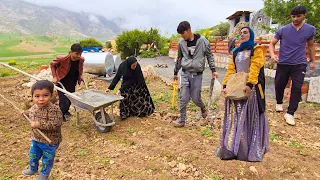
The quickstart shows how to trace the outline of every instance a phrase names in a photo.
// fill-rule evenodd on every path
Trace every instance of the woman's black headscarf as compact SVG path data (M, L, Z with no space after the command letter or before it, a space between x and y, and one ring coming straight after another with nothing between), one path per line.
M110 90L113 90L120 79L122 76L123 80L122 82L121 89L119 90L123 90L131 85L138 84L145 84L144 78L142 73L141 66L137 63L136 67L133 71L131 68L131 65L136 62L137 62L137 59L134 57L129 57L128 59L121 63L119 67L116 75L109 87Z

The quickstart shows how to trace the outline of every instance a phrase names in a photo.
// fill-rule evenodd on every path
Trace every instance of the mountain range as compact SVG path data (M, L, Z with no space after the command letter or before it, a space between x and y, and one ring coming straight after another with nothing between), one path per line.
M116 20L109 20L100 15L82 12L73 12L55 7L41 6L18 0L0 0L0 33L16 33L25 34L48 35L57 35L67 37L74 37L78 38L93 37L102 40L106 40L113 39L117 34L121 33L122 30L119 24L117 24Z

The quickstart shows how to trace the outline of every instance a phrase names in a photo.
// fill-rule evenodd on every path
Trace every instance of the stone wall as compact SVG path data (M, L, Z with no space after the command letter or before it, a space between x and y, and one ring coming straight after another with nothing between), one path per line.
M178 51L176 50L171 50L170 48L168 56L171 58L176 59L178 55Z

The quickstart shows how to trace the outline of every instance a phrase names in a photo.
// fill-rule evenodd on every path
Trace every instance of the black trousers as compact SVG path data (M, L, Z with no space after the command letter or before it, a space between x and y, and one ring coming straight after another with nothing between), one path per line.
M69 76L69 74L64 78L60 80L60 81L66 89L67 91L72 93L75 92L75 88L78 80L78 76ZM71 101L65 96L63 92L58 91L59 101L59 105L60 109L64 115L68 112L71 104Z
M275 84L276 98L277 104L282 104L283 102L284 91L288 81L290 77L292 81L292 83L291 92L289 105L287 113L294 115L294 113L297 109L298 108L298 104L301 98L301 88L303 84L305 75L306 73L306 69L307 65L305 64L293 65L286 65L278 64L277 67L275 79Z

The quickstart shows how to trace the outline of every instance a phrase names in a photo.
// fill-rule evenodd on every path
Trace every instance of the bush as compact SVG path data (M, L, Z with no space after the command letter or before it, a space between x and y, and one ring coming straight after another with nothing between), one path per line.
M14 60L9 60L8 63L10 66L15 65L16 65L16 61Z
M154 41L155 42L158 49L162 49L164 42L162 37L161 37L158 29L151 28L149 31L141 31L137 29L130 31L128 31L124 32L117 37L116 41L117 47L117 51L122 53L122 57L126 57L136 55L137 51L138 53L142 44L150 44Z
M122 59L127 59L125 58L129 56L125 56L125 54L121 52L120 55L121 60Z
M155 52L151 51L142 51L140 55L138 55L142 58L152 58L156 57L156 56Z
M212 41L214 36L226 36L228 33L229 27L229 23L227 22L219 22L221 23L210 28L196 30L195 33L197 33L204 36L206 38L210 41Z
M108 50L109 49L112 49L112 45L110 41L107 45Z
M171 41L180 41L181 37L181 35L179 34L172 34L170 38L168 39Z
M8 72L0 72L0 77L4 77L12 75Z
M93 38L90 38L80 41L80 43L83 48L90 47L103 47L102 43Z
M160 49L159 52L161 55L167 56L169 54L169 50L167 49Z

